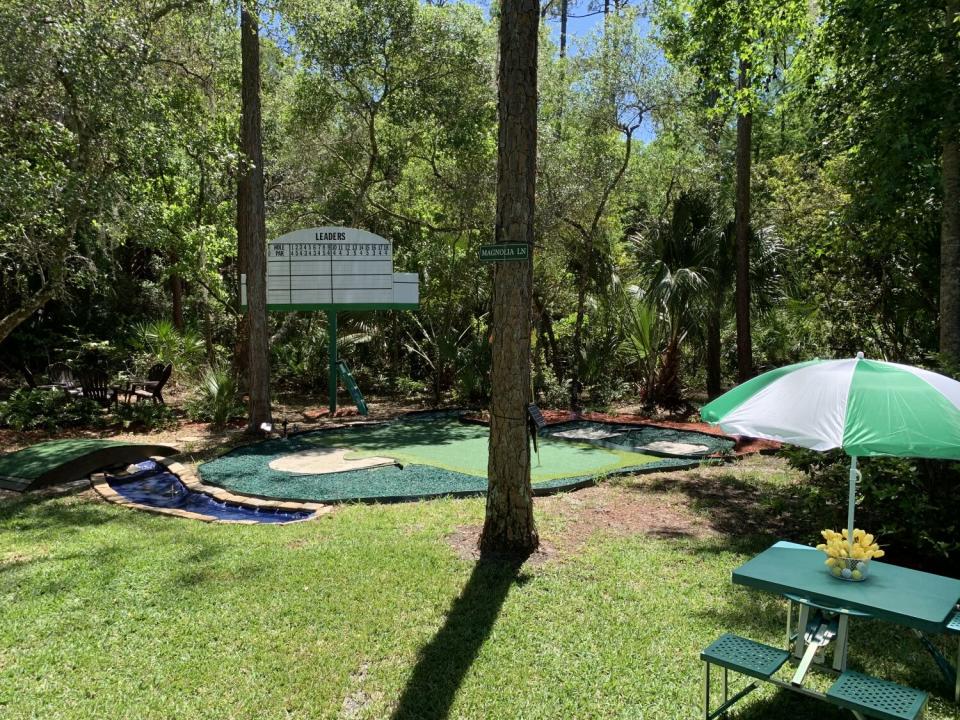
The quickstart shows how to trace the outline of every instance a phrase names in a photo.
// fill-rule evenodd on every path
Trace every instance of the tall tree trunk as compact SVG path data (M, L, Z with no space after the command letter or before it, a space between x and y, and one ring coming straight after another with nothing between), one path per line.
M751 323L750 312L751 308L750 287L749 283L751 231L750 207L751 199L751 158L752 112L739 112L737 119L736 173L736 209L735 213L736 255L736 317L738 378L741 383L753 376ZM742 90L750 86L750 62L740 60L738 84Z
M568 14L569 14L568 5L568 0L561 0L560 7L560 18L561 22L560 33L560 43L559 52L560 58L566 58L567 36Z
M957 118L960 107L957 84L960 80L960 61L956 47L957 20L960 15L960 0L947 0L945 4L945 39L942 56L942 67L947 95L944 110L944 125L942 129L942 178L943 206L941 226L940 271L940 352L951 365L956 366L960 361L960 123Z
M175 272L170 275L170 284L172 308L172 321L175 327L178 331L183 332L185 326L183 308L183 284L180 275Z
M565 372L552 323L552 319L543 299L538 293L534 293L534 306L536 311L540 318L542 331L546 338L547 343L545 349L549 349L549 362L555 377L558 382L564 381Z
M527 554L536 548L539 542L533 515L526 405L530 398L530 347L537 134L537 55L540 9L537 0L504 0L501 6L499 34L500 62L498 81L498 164L495 242L528 244L531 261L495 263L494 272L492 327L491 414L486 512L479 548L483 554Z
M713 307L709 309L706 321L706 387L708 396L711 400L722 392L721 352L721 319L719 307Z
M583 328L586 305L586 298L585 279L582 279L579 284L577 296L576 315L574 330L572 338L572 355L570 389L570 409L574 412L580 412L582 408L581 396L583 387L581 369L583 353Z
M244 4L241 9L242 114L241 121L240 144L246 165L241 174L238 192L237 223L238 240L245 262L242 266L246 275L247 299L249 422L247 431L257 431L262 423L271 423L269 349L266 304L266 256L263 164L261 134L259 41L256 8Z

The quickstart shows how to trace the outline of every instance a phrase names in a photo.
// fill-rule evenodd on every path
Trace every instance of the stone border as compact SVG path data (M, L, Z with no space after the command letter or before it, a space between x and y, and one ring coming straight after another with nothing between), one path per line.
M310 517L300 520L291 520L290 523L312 521L331 513L334 507L320 503L269 500L259 497L236 494L219 487L207 485L202 483L193 469L169 458L155 456L150 459L165 467L171 473L177 476L188 490L208 495L222 502L228 502L249 508L266 508L289 511L306 511L315 513ZM94 473L90 479L91 486L103 499L118 505L154 513L214 523L250 525L258 524L290 524L288 523L259 523L254 520L224 520L211 515L207 515L174 508L163 508L134 502L115 491L108 483L106 473Z

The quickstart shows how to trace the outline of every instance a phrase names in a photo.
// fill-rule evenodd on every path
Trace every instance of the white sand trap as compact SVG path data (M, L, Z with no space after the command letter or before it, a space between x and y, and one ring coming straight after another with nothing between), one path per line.
M386 457L368 457L349 460L345 456L353 451L347 448L314 448L286 455L270 462L269 467L274 470L297 474L322 474L364 469L397 464L394 459Z
M705 445L666 441L657 441L633 449L641 451L647 450L659 453L671 455L699 455L708 453L710 448Z
M597 428L578 428L549 434L552 436L575 440L602 440L620 436L623 433L610 431Z

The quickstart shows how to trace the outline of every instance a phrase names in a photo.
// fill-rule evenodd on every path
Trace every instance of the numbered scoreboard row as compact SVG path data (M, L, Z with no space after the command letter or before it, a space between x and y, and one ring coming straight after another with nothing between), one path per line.
M344 260L327 258L323 259L299 260L295 263L291 263L285 260L270 259L267 264L267 277L293 275L366 275L393 274L393 264L391 260L377 259L358 259Z
M328 289L379 289L387 290L392 289L394 282L394 274L380 275L309 275L267 276L267 291L309 290Z
M365 303L395 303L394 290L392 286L387 289L332 289L292 290L267 290L267 305L315 305Z

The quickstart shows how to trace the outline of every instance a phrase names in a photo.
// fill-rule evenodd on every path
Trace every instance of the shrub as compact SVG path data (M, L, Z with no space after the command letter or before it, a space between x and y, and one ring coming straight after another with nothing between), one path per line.
M539 405L545 408L564 409L568 407L570 399L569 381L560 382L551 367L545 364L542 368L536 384L536 398Z
M890 560L898 564L924 567L936 570L946 569L960 553L960 498L954 490L960 480L960 463L919 459L877 457L859 459L862 480L859 486L856 525L876 534L889 553ZM822 519L820 527L846 527L849 458L840 452L820 453L797 448L784 448L783 452L792 466L807 474L811 483L807 511Z
M222 427L232 418L243 414L244 408L240 399L237 380L229 371L218 368L208 368L205 372L194 396L187 404L187 413L191 419L204 422L209 422L216 427Z
M7 401L0 404L0 424L18 431L42 428L50 432L66 427L85 426L101 427L105 424L104 411L95 401L71 396L59 390L27 389L23 388L15 391Z
M168 405L150 402L136 402L128 404L121 404L114 410L114 417L124 429L149 431L153 430L170 428L176 425L177 421L174 411Z
M159 320L151 322L133 325L130 342L136 352L135 363L140 371L144 371L155 363L174 364L174 378L193 377L203 361L204 353L203 339L194 331L187 329L181 334L169 320Z

